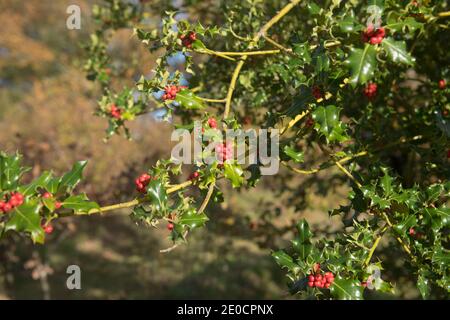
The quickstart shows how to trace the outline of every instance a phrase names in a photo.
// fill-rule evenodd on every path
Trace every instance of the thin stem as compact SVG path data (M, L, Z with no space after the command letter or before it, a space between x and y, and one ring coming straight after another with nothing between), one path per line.
M264 35L263 34L264 39L271 44L279 49L284 51L288 53L292 53L293 52L292 49L288 48L285 47L269 37L270 36Z
M198 214L202 213L205 209L210 200L213 193L215 187L215 183L214 182L210 184L207 194L200 207L199 206ZM168 248L160 250L160 253L167 253L173 250L178 247L181 243L182 242L178 242ZM186 230L183 235L183 238L186 238L189 232L190 231Z
M387 229L388 225L386 225L380 232L379 236L376 238L371 248L370 247L369 253L363 264L363 266L367 266L370 262L375 251L384 233Z
M298 122L306 116L309 112L308 110L307 110L298 115L288 123L286 127L282 128L280 135L283 135L286 131L292 127Z
M231 61L235 61L235 59L224 54L222 54L218 52L204 48L205 49L201 49L193 50L198 53L205 54L214 55Z
M450 11L445 11L447 12L440 12L438 15L439 18L449 17L450 15Z
M257 51L239 52L221 52L215 51L213 52L218 53L222 55L231 56L242 56L261 55L268 55L273 54L280 53L280 50L259 50L261 51Z
M250 48L254 46L258 42L260 38L266 34L268 30L290 11L294 7L302 0L293 0L282 9L263 26L254 36L251 41L249 45ZM236 66L232 76L228 90L223 118L227 118L230 112L232 96L235 89L237 79L242 68L248 56L242 56L242 58Z
M411 258L414 262L416 260L411 250L407 244L397 235L395 235L396 240L397 240L404 250ZM394 227L392 223L389 218L385 212L383 212L381 213L384 219L391 229Z
M198 97L201 100L206 102L217 103L225 103L226 101L226 99L213 99Z
M136 199L126 202L115 204L89 210L87 213L78 212L74 212L70 215L89 215L98 213L102 213L115 210L128 208L133 207L141 203L148 201L147 199L141 198L136 198ZM183 189L191 185L193 181L189 180L179 184L171 186L167 189L167 194L170 194L182 189Z
M336 166L346 175L360 188L362 187L362 184L358 181L357 180L341 163L337 162L335 162Z

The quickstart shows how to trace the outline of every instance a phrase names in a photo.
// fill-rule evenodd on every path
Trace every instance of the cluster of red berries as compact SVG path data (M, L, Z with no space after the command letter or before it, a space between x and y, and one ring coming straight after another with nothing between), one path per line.
M367 27L367 29L362 34L362 40L363 42L367 42L373 45L381 43L386 34L385 29L381 27L377 29L376 30L372 24Z
M217 120L214 118L209 118L207 121L208 124L210 128L216 129L217 127Z
M331 272L327 272L323 275L319 273L308 275L308 286L311 287L324 288L328 289L333 282L334 280L334 276Z
M421 232L416 231L415 229L411 227L409 230L409 235L414 238L419 239L423 238L424 234Z
M233 155L233 147L232 143L228 142L224 142L226 143L218 144L215 149L219 162L222 163L229 159L231 159Z
M179 38L180 38L184 47L190 48L192 47L192 43L197 39L196 37L196 33L191 31L186 34L181 34Z
M121 117L122 110L119 108L114 104L112 105L111 105L110 109L110 113L112 117L116 119L120 119Z
M146 188L151 180L152 178L149 174L145 173L143 174L142 174L137 178L135 180L136 189L137 191L142 193L146 193Z
M441 79L438 84L439 88L442 89L442 90L446 88L446 81L443 79Z
M45 192L42 196L42 198L47 199L51 198L54 196L51 193L47 192ZM55 209L57 209L61 208L62 204L61 202L57 201L55 203Z
M173 85L169 85L164 88L164 90L165 92L162 97L163 100L173 100L176 98L176 94L183 89L187 87L185 86L179 86Z
M322 98L322 94L321 90L319 86L314 86L312 89L312 95L316 98L314 99L318 99Z
M372 99L376 96L377 92L377 84L371 82L367 84L363 91L364 94L367 98Z
M5 213L5 214L17 207L23 204L24 198L22 194L18 192L14 192L9 195L8 200L4 197L2 201L0 201L0 212Z

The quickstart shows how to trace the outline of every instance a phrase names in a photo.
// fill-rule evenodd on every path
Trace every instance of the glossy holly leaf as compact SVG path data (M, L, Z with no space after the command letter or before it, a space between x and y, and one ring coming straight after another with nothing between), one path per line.
M33 243L44 243L44 232L41 226L41 218L39 213L41 206L37 200L29 201L18 207L10 214L10 217L5 226L5 232L12 230L18 232L24 232L30 235Z
M429 296L429 290L430 290L429 286L429 282L427 278L424 275L420 274L419 275L417 281L417 287L423 299L427 299Z
M16 188L18 184L21 177L28 169L21 167L21 158L22 158L19 154L15 154L10 156L5 153L1 152L0 155L0 190L11 190Z
M408 65L413 65L414 63L414 59L411 55L406 49L406 43L403 41L397 41L390 37L389 38L385 38L382 43L382 47L384 48L388 55L394 63L402 63Z
M338 19L338 24L341 31L341 32L346 33L351 33L359 31L361 28L361 26L357 25L357 23L354 16L352 15L346 15L343 19L339 20Z
M423 216L425 223L429 224L434 232L438 232L441 228L450 226L450 208L442 207L439 208L424 208L423 211Z
M384 27L393 31L398 32L403 32L407 31L412 33L419 29L423 27L423 23L419 22L412 17L406 17L404 20L399 14L393 13L388 16L388 17L386 25Z
M65 208L71 209L75 211L76 212L82 212L87 213L92 209L98 209L99 205L95 202L91 201L90 202L88 198L85 194L81 194L79 195L74 195L67 198L62 202L62 206Z
M366 43L364 49L354 48L351 49L350 54L348 58L344 63L350 68L351 74L350 82L354 87L359 84L364 84L374 76L374 70L376 66L376 51L375 46Z
M304 153L293 148L287 145L283 148L284 153L291 159L295 162L298 163L302 163L304 160Z
M340 142L347 141L348 137L345 132L345 125L340 121L339 116L340 109L333 105L331 105L326 107L320 106L313 112L312 117L315 122L314 128L321 134L325 137L328 143L335 142L335 141Z
M204 226L207 221L209 220L207 216L203 213L197 213L196 209L191 208L180 217L178 221L178 224L185 226L187 226L192 229Z
M294 262L292 257L282 250L279 250L272 253L272 255L276 262L281 268L285 268L291 271L297 272L300 269L298 265Z
M179 92L176 95L175 101L179 103L180 107L186 109L201 109L205 107L205 106L202 100L194 94L194 93L187 89L184 89Z
M312 245L310 241L312 234L309 228L309 226L305 219L303 219L296 225L297 231L297 235L292 241L292 245L295 250L298 254L301 261L305 261L309 255L312 249Z
M29 184L24 186L22 186L17 190L20 192L25 196L35 194L38 188L43 188L47 190L46 187L47 185L50 181L52 177L52 173L48 171L45 171L36 179Z
M146 191L147 189L147 195L151 201L151 202L157 212L158 211L159 213L163 213L166 211L168 198L167 195L165 188L161 180L157 179L159 180L152 180L148 185Z
M363 288L358 280L348 279L336 278L330 287L330 292L332 296L340 300L363 300Z
M87 164L87 161L80 161L76 163L75 163L73 167L70 171L63 175L60 181L59 188L58 186L59 191L66 190L67 192L71 192L81 180L83 171Z
M417 218L413 215L409 215L399 223L393 227L395 228L395 229L399 234L406 235L409 229L417 224Z
M392 185L393 180L392 177L391 178L388 171L386 168L382 168L382 170L384 174L382 178L381 179L381 186L384 192L385 196L390 196L392 193L393 192Z
M432 262L437 264L443 267L449 266L450 262L450 251L445 249L441 247L434 252L432 258Z
M243 171L241 166L237 164L229 163L225 163L224 166L224 176L231 182L233 187L235 188L239 187L243 184L244 180Z

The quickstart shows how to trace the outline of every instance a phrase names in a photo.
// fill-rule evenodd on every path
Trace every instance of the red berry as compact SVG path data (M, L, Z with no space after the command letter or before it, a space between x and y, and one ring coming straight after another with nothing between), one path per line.
M409 234L412 236L416 234L415 229L411 227L409 230Z
M439 84L438 84L440 89L445 89L446 87L446 81L443 79L442 78L439 82Z
M12 207L10 203L5 203L3 206L3 210L4 212L8 212L12 210L13 207Z
M448 150L447 153L447 159L450 159L450 150Z
M367 288L367 283L368 282L365 281L361 282L361 286L365 288L366 286Z
M189 180L193 180L198 178L199 176L199 172L196 171L190 174L192 175L189 176Z
M310 127L314 126L314 121L312 117L310 117L306 120L305 125L306 127Z
M212 128L217 128L217 122L215 118L209 118L207 122L211 129Z
M60 209L62 205L62 203L58 201L56 202L55 203L55 209Z
M364 95L366 95L367 98L371 99L375 97L377 93L377 84L371 82L367 84L363 91Z
M331 284L329 283L327 283L323 286L328 289L329 288Z
M308 286L310 287L314 287L314 282L310 282L312 281L308 282Z
M43 227L44 231L46 234L50 234L52 233L54 229L52 225L50 224L47 225Z
M322 98L322 93L320 88L318 87L320 86L314 86L312 90L312 93L315 98L315 99L319 99Z
M174 229L174 225L172 223L168 223L167 228L170 232L171 231Z
M373 45L381 43L386 34L384 27L381 27L375 30L373 25L369 25L366 30L362 33L361 37L363 42L368 42Z
M313 275L310 275L308 278L309 282L314 282L315 278Z
M42 196L42 198L47 199L52 197L52 194L48 192L45 192Z

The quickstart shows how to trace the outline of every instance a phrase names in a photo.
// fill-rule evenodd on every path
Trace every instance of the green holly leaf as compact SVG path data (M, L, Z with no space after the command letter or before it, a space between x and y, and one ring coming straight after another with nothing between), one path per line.
M346 15L342 20L338 20L338 24L341 31L341 32L346 33L351 33L359 31L361 28L361 27L357 25L355 19L354 15Z
M28 169L21 167L21 158L22 158L19 154L15 154L10 156L5 153L1 152L0 155L0 191L8 190L12 190L16 188L18 184L21 177Z
M422 274L419 274L417 282L417 287L423 299L427 299L429 296L429 290L430 290L429 286L429 282L427 278Z
M401 18L399 14L397 14L393 12L393 13L388 16L387 22L385 26L384 27L391 30L395 32L407 32L405 31L412 33L419 29L423 27L423 23L419 22L412 17L408 17L404 19Z
M304 160L304 153L300 151L298 151L291 147L287 145L286 145L283 150L285 154L295 162L298 163L302 163Z
M351 72L351 76L350 81L354 87L359 84L364 84L374 76L374 70L376 66L376 51L375 46L366 43L364 49L352 48L349 56L345 63L349 68Z
M402 63L408 65L413 65L415 61L414 59L408 51L407 53L406 47L406 43L403 41L397 41L390 37L389 38L385 38L382 43L382 46L385 50L393 62L398 63Z
M241 166L237 164L225 163L224 166L224 175L232 184L233 188L235 188L239 187L243 184L244 180L243 171Z
M178 224L185 226L187 226L192 229L204 226L205 224L209 219L204 213L197 213L196 209L191 208L181 216L178 221Z
M166 191L164 186L161 180L153 180L148 184L147 189L147 194L150 199L153 206L154 206L155 210L162 214L166 211L167 207L167 203L168 199Z
M328 143L336 141L340 142L347 141L348 137L345 132L345 126L339 119L339 113L341 109L333 105L331 105L326 107L320 106L313 112L312 117L315 121L315 125L314 128L320 133L325 136Z
M82 194L78 195L74 195L67 198L62 202L62 206L65 208L71 209L77 212L83 212L87 213L92 209L98 209L99 205L95 202L89 200L86 194Z
M78 161L80 162L75 163L73 167L70 171L63 175L60 181L59 188L58 186L59 191L64 190L68 191L66 192L71 192L81 180L83 171L87 164L87 161Z
M5 232L12 230L18 232L24 232L30 234L33 243L44 243L44 232L41 226L41 218L39 213L41 206L37 200L29 201L18 207L10 214L10 217L5 226Z
M302 219L296 226L298 232L296 236L292 241L293 248L298 252L300 260L305 261L309 255L312 249L312 245L310 241L312 234L309 228L309 226L305 219Z
M194 94L194 93L187 89L184 89L179 92L176 95L175 101L179 103L181 108L188 109L203 109L205 106L202 100Z
M20 192L25 196L35 194L38 188L45 188L50 181L52 177L52 173L48 171L44 171L39 177L29 184L24 186L22 186L17 190Z
M330 287L330 292L332 296L340 300L363 300L363 288L358 280L348 279L336 278Z
M300 269L298 265L294 262L292 257L282 250L279 250L272 253L272 255L276 262L281 268L285 268L291 271L297 272Z
M413 215L409 215L399 223L398 224L394 226L395 229L399 234L406 235L409 229L417 224L417 220L415 216Z
M382 168L383 173L384 171L384 175L381 179L381 186L385 194L385 196L389 196L391 195L393 191L392 186L393 179L389 175L389 173L387 169L386 168Z

